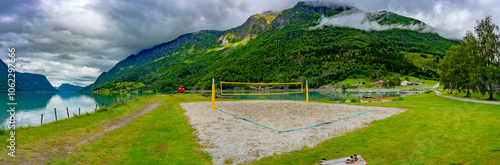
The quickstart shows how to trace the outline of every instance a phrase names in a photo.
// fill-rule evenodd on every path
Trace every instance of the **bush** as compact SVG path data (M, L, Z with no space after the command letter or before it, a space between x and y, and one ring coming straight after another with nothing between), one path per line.
M345 98L341 98L339 101L339 103L345 103L346 101L346 99Z
M368 88L372 88L376 86L376 84L366 84L364 87Z
M399 98L393 100L398 101L403 101L405 99L403 97L399 97Z
M0 135L8 134L8 130L3 126L1 126L0 129Z
M96 111L98 112L102 112L107 111L110 109L107 107L101 107Z
M318 101L323 101L327 102L331 100L330 99L329 97L325 97L327 98L318 99Z
M235 161L234 160L233 158L229 158L224 160L224 164L231 164Z
M356 98L352 98L350 101L352 102L350 103L355 103L360 102L360 100Z
M257 100L267 100L267 98L263 97L259 97L261 98L257 98Z

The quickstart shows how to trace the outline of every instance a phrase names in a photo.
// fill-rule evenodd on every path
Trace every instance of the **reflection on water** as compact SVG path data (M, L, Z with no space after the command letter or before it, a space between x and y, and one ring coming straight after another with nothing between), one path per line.
M54 107L56 108L58 121L67 118L66 106L68 109L70 118L71 117L78 114L78 110L80 107L80 112L82 113L93 111L97 103L100 105L104 104L110 105L114 102L118 102L122 100L144 95L144 94L127 93L127 94L114 93L105 95L88 93L16 93L16 100L17 104L16 109L16 126L36 126L40 125L41 118L41 114L43 114L43 123L55 121ZM7 128L9 115L10 114L6 111L10 107L5 104L1 104L1 108L4 109L0 116L1 121L4 121L3 126ZM8 94L0 94L0 100L7 100Z

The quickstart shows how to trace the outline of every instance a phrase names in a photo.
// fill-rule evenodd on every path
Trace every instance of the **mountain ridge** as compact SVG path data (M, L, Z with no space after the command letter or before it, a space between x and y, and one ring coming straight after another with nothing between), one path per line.
M86 87L84 87L78 86L66 83L61 84L58 88L57 86L57 89L58 91L63 92L75 92L80 90L84 88Z
M120 62L108 72L104 72L96 81L93 89L100 89L117 82L141 82L146 84L146 89L161 88L170 89L182 82L189 82L187 88L197 87L202 88L209 84L207 76L220 77L212 73L216 72L220 75L221 69L231 64L223 63L218 61L230 61L234 58L242 57L243 51L250 51L271 45L295 49L291 43L282 43L282 41L291 41L289 37L305 37L310 40L310 37L302 36L303 33L308 33L312 36L316 36L318 41L332 36L348 39L350 41L335 41L325 40L325 42L349 42L357 37L364 37L363 42L377 48L388 49L393 56L386 57L400 62L392 64L381 63L383 67L378 70L376 66L368 67L371 72L388 68L383 68L389 66L395 72L406 72L431 78L438 75L431 70L421 70L406 59L400 58L401 54L406 52L427 54L439 60L450 45L457 44L432 33L421 33L397 29L392 29L388 31L376 31L370 32L350 29L345 27L328 27L317 29L307 29L319 25L322 18L334 16L345 12L359 9L346 5L313 3L309 2L300 2L292 8L276 13L267 12L249 17L246 22L237 27L222 31L212 30L203 30L198 32L185 34L171 41L157 45L149 49L141 50L138 54L130 56ZM332 62L337 60L325 56L336 54L339 58L354 53L358 53L378 54L373 50L367 50L362 46L347 46L335 48L345 49L349 51L340 51L328 49L323 55L319 55L315 52L305 52L309 53L315 53L314 58L325 59ZM375 17L382 15L379 19L381 24L404 24L410 22L426 24L418 20L402 16L386 11L380 11ZM295 64L288 64L291 68L297 64L303 67L300 61L305 59L286 58L282 52L275 52L272 56L280 60L296 60ZM377 38L394 45L377 45L372 42L377 42ZM315 49L322 45L327 46L323 43L302 46L311 46ZM296 81L303 81L294 76L284 77L284 81L292 77ZM261 35L277 39L273 41L268 41ZM200 77L201 73L206 73L204 77L192 78L193 74ZM250 81L246 75L239 81ZM411 40L412 44L405 44L402 40ZM302 69L299 77L303 77L306 71ZM295 56L298 51L291 51L289 55ZM269 81L265 78L251 81ZM379 63L367 63L363 65L374 65ZM405 68L396 64L409 65ZM330 81L339 78L326 78ZM242 63L244 67L250 61ZM369 73L360 73L366 77ZM352 59L344 62L353 63ZM251 44L256 42L262 42L262 44ZM285 68L284 72L292 72ZM346 38L342 35L351 34ZM168 80L162 76L171 77ZM287 52L289 49L280 49ZM246 58L251 61L251 56ZM210 60L210 64L204 64ZM325 62L319 65L327 65ZM260 37L259 41L254 40ZM266 54L264 51L259 54ZM246 48L250 50L241 50ZM296 43L300 45L304 43Z
M29 73L16 72L15 74L16 92L57 92L56 90L50 83L44 75ZM0 80L0 92L7 92L8 88L7 83L8 67L2 60L0 63L0 76L3 76Z

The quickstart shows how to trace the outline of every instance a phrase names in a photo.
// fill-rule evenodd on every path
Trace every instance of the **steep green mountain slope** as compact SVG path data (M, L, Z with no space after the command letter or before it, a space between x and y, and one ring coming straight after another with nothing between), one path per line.
M27 73L16 72L15 74L16 82L16 91L29 92L56 92L55 88L53 87L44 75L35 74ZM7 81L8 68L6 64L2 61L0 63L0 76L3 78L0 78L0 92L4 92L6 93L9 87Z
M140 82L146 85L142 89L172 90L179 85L184 85L188 90L195 87L209 89L211 82L211 78L224 81L257 82L293 82L309 80L311 88L348 78L357 77L367 77L376 79L390 72L394 72L434 79L439 77L434 68L413 64L414 60L408 60L408 54L422 53L437 62L448 48L456 43L452 41L445 39L434 33L421 33L416 31L397 29L369 32L352 28L327 26L323 28L314 28L322 18L357 9L351 6L339 5L322 5L300 2L295 6L280 13L265 13L252 16L241 26L224 31L203 31L183 35L174 40L140 52L119 63L107 73L103 73L95 83L94 89L113 88L117 82ZM376 20L381 24L392 25L424 24L417 20L382 11L377 13L371 13L366 16Z
M91 92L94 85L95 84L91 84L89 85L88 85L78 90L77 92Z

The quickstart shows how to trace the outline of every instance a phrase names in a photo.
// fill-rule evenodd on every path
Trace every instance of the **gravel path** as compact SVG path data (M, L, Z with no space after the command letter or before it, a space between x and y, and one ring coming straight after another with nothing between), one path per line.
M212 110L207 106L212 105L208 102L202 103L181 103L182 108L186 111L185 113L189 118L190 125L197 130L198 140L204 150L211 153L213 163L218 164L223 164L225 160L232 159L234 163L244 163L263 158L268 156L281 154L295 150L298 150L305 146L312 147L328 139L366 126L375 120L380 120L405 111L405 109L390 108L384 107L372 107L336 104L311 103L305 106L304 102L286 101L239 101L237 102L216 102L216 107L226 112L262 125L260 126L222 112L217 110ZM266 126L280 131L306 127L343 118L365 112L371 110L371 111L361 115L312 128L303 129L284 133L279 133L263 126Z
M436 94L439 96L448 98L457 100L466 101L480 103L489 104L500 105L500 102L488 101L475 100L471 99L461 98L451 96L447 96L443 95L438 91L436 91Z

